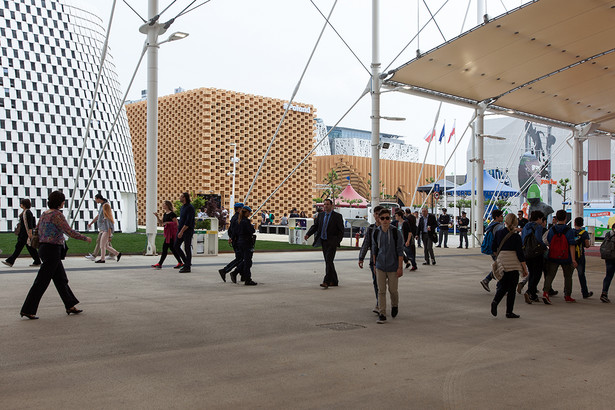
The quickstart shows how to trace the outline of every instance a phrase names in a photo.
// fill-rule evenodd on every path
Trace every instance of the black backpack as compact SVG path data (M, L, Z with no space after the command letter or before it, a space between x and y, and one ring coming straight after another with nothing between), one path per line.
M535 235L535 230L536 229L532 228L531 233L526 236L523 242L523 250L525 258L535 258L541 256L541 258L546 250L546 246L543 243L539 242Z

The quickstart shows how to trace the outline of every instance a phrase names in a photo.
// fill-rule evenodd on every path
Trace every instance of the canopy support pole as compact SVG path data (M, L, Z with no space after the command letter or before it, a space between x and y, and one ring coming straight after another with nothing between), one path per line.
M572 156L573 160L572 175L572 204L571 208L572 218L573 222L576 217L583 217L583 177L584 173L583 166L583 137L578 129L573 132L572 147Z
M372 61L371 65L372 77L371 101L372 99L371 132L371 207L379 206L380 200L380 154L380 80L379 44L379 0L372 0Z
M486 103L479 103L477 110L476 126L474 136L476 140L476 147L477 151L476 164L476 215L475 215L477 223L476 228L476 236L482 244L483 227L484 201L484 183L483 179L484 163L484 118L486 107Z

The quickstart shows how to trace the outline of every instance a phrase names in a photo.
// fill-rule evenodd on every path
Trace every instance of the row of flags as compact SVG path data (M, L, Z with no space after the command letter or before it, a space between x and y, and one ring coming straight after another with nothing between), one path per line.
M431 142L435 137L436 133L436 129L435 128L428 132L427 134L424 138L426 142ZM455 120L451 131L448 138L447 143L450 143L451 139L455 134L456 120ZM445 123L444 123L440 134L438 140L439 143L441 143L445 136Z

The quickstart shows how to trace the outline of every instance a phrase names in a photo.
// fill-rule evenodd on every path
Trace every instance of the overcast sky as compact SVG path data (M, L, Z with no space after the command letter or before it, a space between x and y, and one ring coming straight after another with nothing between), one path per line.
M191 34L186 39L161 45L159 55L159 96L170 94L178 87L186 89L210 87L289 100L315 44L324 22L314 4L327 16L335 0L287 0L211 0L210 2L177 19L161 39L178 30ZM372 57L371 34L371 0L337 0L330 22L359 57L360 64L330 27L326 29L294 101L312 104L327 125L334 125L361 94L369 81L369 69ZM415 56L418 47L424 52L460 34L468 10L464 31L475 25L477 20L476 0L460 0L426 0L433 14L444 4L436 18L439 28L431 22L399 57L395 58L430 17L423 0L381 0L380 5L380 60L383 70L396 68L409 61ZM405 117L403 122L381 121L381 132L403 135L407 142L419 147L421 162L428 144L422 139L432 126L439 102L397 93L386 93L381 96L381 115ZM145 38L138 30L143 21L120 0L118 0L110 37L110 48L124 92L132 75ZM444 103L437 126L438 135L445 120L447 136L455 118L458 138L472 115L473 111ZM368 94L342 122L340 126L371 130L371 102ZM487 13L493 17L522 4L523 0L487 0ZM106 28L113 1L78 0L101 17ZM137 100L146 86L146 62L145 58L128 98ZM176 15L193 0L177 0L160 19L165 22ZM147 0L126 0L142 17L147 18ZM458 160L457 173L465 173L465 152L470 136L466 135ZM174 0L160 0L159 10L166 8ZM443 165L443 148L439 147L438 162ZM427 162L434 161L433 144ZM454 172L451 165L446 174ZM195 6L204 0L197 0Z

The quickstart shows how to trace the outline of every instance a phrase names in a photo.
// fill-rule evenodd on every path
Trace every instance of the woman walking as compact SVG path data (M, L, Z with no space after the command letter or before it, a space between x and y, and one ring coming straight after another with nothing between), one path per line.
M18 237L14 252L9 258L1 262L5 265L12 267L23 248L25 246L33 259L33 263L29 266L33 267L42 265L37 250L29 245L32 237L32 231L36 225L36 221L30 209L31 207L31 203L30 199L22 199L20 202L20 206L22 211L19 217Z
M102 210L103 210L102 214L105 217L98 221L101 238L100 242L101 244L101 258L94 263L105 263L105 257L107 250L113 257L114 255L119 263L122 254L113 248L110 243L111 237L113 233L114 225L114 220L113 215L110 204L108 202L103 204Z
M613 278L615 274L615 259L611 259L607 258L605 261L606 269L606 273L605 277L603 281L603 287L600 299L603 303L610 303L610 299L608 297L608 292ZM604 241L613 241L615 238L613 238L615 235L615 224L613 224L610 231L606 233Z
M84 236L70 228L64 216L60 210L64 206L65 196L61 191L54 191L49 195L48 202L49 209L41 215L38 226L39 244L39 252L42 263L36 278L28 294L20 312L21 317L26 317L31 320L38 319L36 315L40 301L49 284L52 280L63 302L68 315L83 312L75 307L79 302L68 285L68 280L62 262L65 245L64 234L76 239L91 242L91 238Z
M242 259L242 265L241 277L245 282L245 286L253 286L258 284L251 279L251 272L252 260L254 248L253 237L255 232L255 228L250 221L250 217L252 214L252 209L248 206L244 206L240 212L238 219L238 229L237 242Z
M161 269L164 262L168 254L169 248L180 266L182 263L180 258L176 253L174 245L177 235L178 227L177 216L173 211L173 204L168 200L163 203L164 216L163 214L162 220L157 212L153 212L157 219L163 226L164 243L163 244L162 253L159 262L151 267L155 269Z
M526 277L528 273L522 246L521 236L516 233L518 223L518 219L515 214L509 213L504 220L506 229L500 229L496 232L493 240L492 247L494 254L504 267L504 272L491 305L491 312L493 316L497 316L497 306L506 294L507 295L506 308L506 318L517 318L521 317L513 312L516 287L519 280L519 271L522 270L522 276Z

